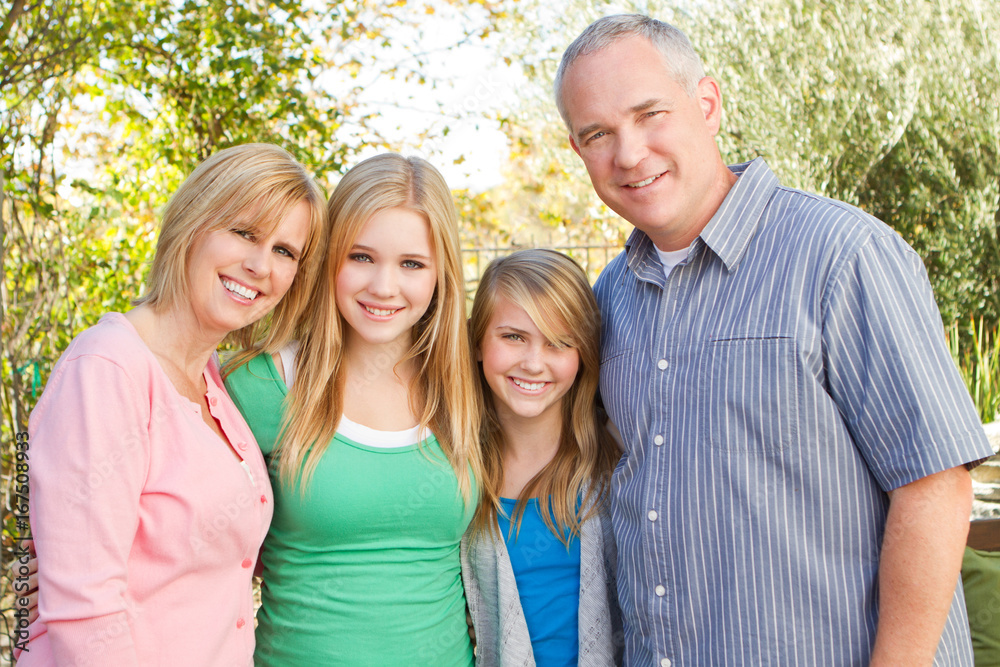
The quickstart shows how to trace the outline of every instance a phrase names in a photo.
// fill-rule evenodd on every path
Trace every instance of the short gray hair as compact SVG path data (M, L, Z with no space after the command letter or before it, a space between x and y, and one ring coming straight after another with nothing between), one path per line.
M630 36L640 36L649 40L662 54L664 62L674 79L690 96L694 96L698 83L705 75L701 61L685 34L676 27L644 15L634 14L622 14L603 17L593 22L571 43L564 53L555 77L554 88L557 107L567 127L572 130L564 103L562 87L564 78L570 66L579 58L600 50Z

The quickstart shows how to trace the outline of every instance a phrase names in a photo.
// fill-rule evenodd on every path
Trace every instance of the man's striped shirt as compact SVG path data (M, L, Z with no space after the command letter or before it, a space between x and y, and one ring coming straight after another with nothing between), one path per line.
M867 665L877 625L877 572L890 490L936 472L989 456L992 452L944 342L942 323L921 260L891 228L853 206L782 187L764 161L731 167L739 178L718 211L690 248L688 257L665 278L650 239L636 229L623 252L604 270L595 287L603 318L601 394L610 416L624 437L626 452L612 477L612 514L619 551L619 591L626 627L626 662L635 665ZM935 665L972 665L972 656L961 588L958 584Z

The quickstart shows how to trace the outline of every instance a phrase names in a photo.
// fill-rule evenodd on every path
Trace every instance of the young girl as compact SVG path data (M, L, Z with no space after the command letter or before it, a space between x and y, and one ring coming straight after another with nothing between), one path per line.
M463 281L456 219L450 191L439 173L423 160L386 153L360 163L343 178L328 203L332 240L297 346L265 351L232 372L226 384L267 458L275 495L274 517L262 550L262 606L258 613L256 665L472 665L473 656L466 621L458 546L477 506L478 450L475 445L478 428L473 371L465 321Z
M607 482L620 454L599 413L595 399L598 386L600 315L584 272L568 257L549 250L524 250L492 262L483 275L473 306L470 328L479 369L478 378L484 413L480 438L483 462L482 500L469 533L463 541L463 577L477 641L477 665L609 665L621 662L621 626L614 581L615 551L606 504Z

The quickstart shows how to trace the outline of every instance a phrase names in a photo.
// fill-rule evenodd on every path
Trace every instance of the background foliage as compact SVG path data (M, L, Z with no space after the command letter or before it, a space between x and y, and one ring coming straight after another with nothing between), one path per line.
M992 0L873 0L867 3L788 0L621 2L522 0L11 0L0 12L0 233L2 237L2 473L4 562L14 537L12 450L51 367L72 337L108 310L125 310L139 291L155 241L156 216L169 194L198 161L221 147L251 141L273 141L288 147L329 185L367 149L398 147L362 94L377 82L438 86L428 66L431 55L461 44L496 38L496 69L515 72L507 91L488 88L489 97L515 101L470 106L486 126L500 127L510 142L504 183L483 191L455 192L468 245L495 245L534 234L555 245L621 244L630 228L595 198L582 165L569 148L549 90L562 49L595 17L619 11L641 11L674 23L686 31L723 91L725 109L720 143L730 163L764 156L784 183L857 204L896 228L924 259L946 323L952 323L956 358L974 366L979 354L959 350L994 350L1000 307L1000 169L1000 6ZM410 144L438 142L457 118L453 108L433 130L416 132ZM441 20L460 27L454 40L441 40Z

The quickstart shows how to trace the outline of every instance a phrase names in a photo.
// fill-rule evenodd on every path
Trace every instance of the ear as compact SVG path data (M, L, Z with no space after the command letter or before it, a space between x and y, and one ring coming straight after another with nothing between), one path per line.
M482 362L483 360L483 355L481 347L481 345L476 345L475 350L476 361L478 362Z
M574 151L577 155L582 157L580 149L571 133L568 137L570 144Z
M721 92L717 81L710 77L704 77L698 82L695 96L702 110L706 123L714 137L717 134L721 125L722 104L721 97Z

